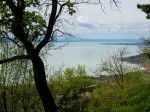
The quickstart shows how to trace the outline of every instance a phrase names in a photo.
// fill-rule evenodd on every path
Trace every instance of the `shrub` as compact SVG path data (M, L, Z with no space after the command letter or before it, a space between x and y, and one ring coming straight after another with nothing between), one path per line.
M89 102L87 110L89 112L100 112L98 111L105 112L142 112L140 111L145 112L149 110L150 110L150 84L142 83L145 81L142 81L141 76L142 75L138 72L130 72L132 73L127 73L124 78L124 89L119 88L115 86L110 86L109 82L108 85L97 88L93 91L92 96L92 100Z
M62 68L55 72L54 76L50 77L49 85L52 91L53 95L54 97L55 95L55 101L56 101L60 111L76 111L78 112L82 110L83 112L86 102L88 102L87 97L84 97L84 93L88 92L87 87L94 84L94 82L91 77L87 76L84 66L79 65L77 68L68 68L64 70Z

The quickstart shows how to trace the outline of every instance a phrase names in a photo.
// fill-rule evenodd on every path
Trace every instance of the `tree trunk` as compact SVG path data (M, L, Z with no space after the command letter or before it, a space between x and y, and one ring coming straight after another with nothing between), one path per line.
M57 112L57 107L55 103L51 93L49 89L47 84L45 72L44 65L42 59L38 56L34 56L34 58L32 58L33 69L34 73L34 77L36 88L42 101L45 112Z
M6 93L6 88L4 84L4 88L2 89L4 89L2 93L3 97L4 110L4 112L7 112L7 106Z
M148 52L148 57L150 60L150 54Z

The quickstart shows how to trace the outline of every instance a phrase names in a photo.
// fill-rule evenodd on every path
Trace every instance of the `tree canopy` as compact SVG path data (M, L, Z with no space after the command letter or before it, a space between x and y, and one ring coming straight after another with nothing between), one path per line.
M138 4L137 7L147 14L146 18L149 19L150 19L150 4Z

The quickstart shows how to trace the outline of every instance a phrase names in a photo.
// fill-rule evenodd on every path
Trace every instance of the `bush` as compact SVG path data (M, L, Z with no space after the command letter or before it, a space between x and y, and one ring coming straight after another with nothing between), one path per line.
M150 84L142 83L145 82L141 80L141 74L138 72L134 72L130 73L127 73L124 78L124 89L118 88L115 86L110 86L110 84L107 85L102 87L97 88L93 91L92 96L92 100L89 102L87 110L89 112L100 112L98 111L105 112L142 112L148 112L146 111L150 110Z
M86 108L86 102L88 102L89 101L85 98L81 97L82 95L83 94L87 92L87 87L94 84L94 82L91 77L87 76L85 69L85 67L80 65L76 68L68 68L64 70L62 68L55 72L54 76L50 77L49 85L51 90L52 90L53 96L55 96L55 101L56 101L60 111L69 111L78 112L82 110L82 112L85 106Z

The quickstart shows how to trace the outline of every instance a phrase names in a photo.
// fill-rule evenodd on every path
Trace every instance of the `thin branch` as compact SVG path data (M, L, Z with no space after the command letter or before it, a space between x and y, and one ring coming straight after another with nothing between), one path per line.
M10 62L17 60L28 59L30 59L28 55L17 55L19 56L15 56L10 58L0 60L0 64L2 64Z
M61 14L63 7L67 4L65 3L61 5L60 4L60 8L57 15L56 16L55 20L59 19L58 18Z
M101 7L101 10L104 11L102 12L106 14L105 9L105 7L103 7L101 0L99 0L99 3Z
M59 36L58 34L57 37L70 37L75 38L73 35L64 31L58 30L60 29L56 29L54 30L52 35L56 34L54 33L56 32L58 32L62 35Z
M48 29L47 27L47 32L43 40L37 45L36 50L35 48L37 55L43 47L48 43L52 33L55 22L56 15L57 11L57 0L52 0L52 9L51 14L49 20Z
M22 47L22 46L17 43L19 42L17 42L8 36L8 34L4 31L0 31L0 35L4 36L1 38L4 39L5 38L11 41L19 47L19 48Z
M112 3L114 3L116 7L120 7L118 5L119 2L115 0L110 0L114 2Z
M15 44L20 48L24 46L19 45L18 42L17 42L14 40L8 37L3 37L2 39L6 38L7 39L11 41Z
M118 12L122 13L120 10L120 8L118 4L120 4L120 2L115 0L110 0L111 9L115 11L120 11ZM113 5L111 4L114 4L117 9L118 10L113 9Z

